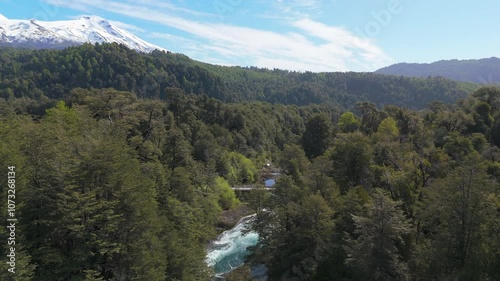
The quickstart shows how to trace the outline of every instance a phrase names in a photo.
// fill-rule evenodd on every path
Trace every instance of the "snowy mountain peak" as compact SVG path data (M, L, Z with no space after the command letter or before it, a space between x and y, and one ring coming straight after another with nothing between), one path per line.
M105 19L97 16L84 16L76 20L58 21L18 20L14 20L8 19L0 14L0 46L6 46L32 48L48 48L59 49L75 45L80 45L84 43L120 43L125 45L132 49L142 52L150 52L155 49L164 50L155 45L149 43L137 37L131 33L114 25Z

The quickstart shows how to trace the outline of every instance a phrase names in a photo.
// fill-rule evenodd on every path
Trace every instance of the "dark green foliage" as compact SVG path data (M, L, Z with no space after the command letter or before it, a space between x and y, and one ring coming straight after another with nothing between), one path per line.
M455 132L446 137L446 141L442 149L451 156L455 160L459 160L463 157L471 153L474 149L472 142L469 139L459 135L459 134Z
M369 173L368 169L370 165L372 149L368 141L367 137L358 132L339 135L334 149L331 154L331 158L333 162L333 174L335 180L339 185L343 193L348 189L356 186L366 184L369 177Z
M319 114L311 117L306 124L306 129L302 137L302 146L308 158L312 159L323 154L328 148L331 141L332 133L331 122L325 114Z
M368 212L366 217L352 215L356 229L354 232L355 237L351 237L347 242L346 248L347 256L346 260L347 264L359 270L359 274L360 280L401 281L410 280L408 265L403 260L396 245L404 244L403 235L407 234L411 231L411 227L407 219L400 208L401 202L396 202L392 200L380 189L376 189L371 202L367 207Z
M300 146L296 145L285 145L284 150L280 154L278 161L279 164L285 173L293 177L298 182L302 181L302 177L308 166L309 162L305 154L304 150L302 150Z
M395 106L375 107L396 93L422 93L415 105L419 107L431 97L449 96L449 81L441 79L422 80L349 73L318 74L211 66L192 61L183 56L159 52L147 56L131 52L118 45L86 45L61 51L35 51L1 50L2 93L6 99L0 98L0 166L16 165L18 172L19 218L18 280L157 280L210 281L213 274L205 262L207 242L217 236L216 228L222 211L240 204L230 185L259 184L271 173L264 165L269 161L281 174L273 191L254 190L240 199L258 213L254 226L261 236L251 260L266 264L271 280L437 280L497 280L500 261L499 210L500 149L500 121L496 88L481 88L471 96L453 105L434 103L421 112ZM338 106L331 104L300 106L261 102L266 101L304 104L336 100L339 96L341 105L350 105L364 98L373 101L358 103L357 115L341 112ZM13 280L2 263L0 280ZM248 278L246 267L235 273L234 278ZM351 93L367 93L357 98L337 89L344 87ZM420 85L408 92L399 85ZM91 68L90 75L81 76L80 69ZM0 232L0 240L7 241L4 227ZM1 184L0 194L5 198L7 191ZM6 210L6 200L0 200L0 208ZM2 255L7 251L5 243L0 243ZM221 101L255 100L236 103L225 103ZM6 212L1 212L0 219L6 221ZM388 96L377 95L387 90Z
M500 89L497 87L482 87L480 88L474 92L472 96L476 98L480 101L486 103L490 106L491 110L491 114L494 115L499 112L500 108Z
M466 159L445 178L436 182L426 193L426 208L421 210L422 217L426 224L427 238L418 252L421 256L420 264L423 268L423 276L429 276L429 280L441 280L446 277L463 280L494 280L499 277L498 270L494 269L498 260L498 242L500 238L498 234L498 184L487 177L483 161L476 155L472 155Z
M5 48L0 48L0 97L8 99L14 97L26 97L39 99L48 98L62 99L72 88L114 88L118 90L133 92L137 97L159 99L172 101L174 92L181 90L189 94L203 95L227 102L256 101L301 105L325 103L334 103L350 109L359 101L367 100L379 106L391 104L416 108L422 108L427 104L435 100L451 102L466 95L473 87L441 78L407 78L366 73L303 73L279 70L216 66L194 61L182 55L168 52L155 51L150 54L140 54L121 45L113 44L85 44L60 51L50 50L20 50ZM237 112L232 120L231 128L238 130L243 129L242 117Z
M365 119L362 132L335 134L329 150L309 162L300 147L288 144L280 155L282 171L292 176L281 178L273 195L268 198L258 196L260 209L254 228L261 234L259 255L268 267L271 280L445 280L450 278L464 280L496 280L499 272L494 268L499 264L498 243L498 209L499 203L498 176L500 155L497 148L488 141L488 134L468 130L470 124L475 124L474 113L490 111L489 106L482 105L478 108L476 99L472 98L451 106L436 103L428 111L416 112L391 106L381 110L368 103L359 104ZM307 211L310 206L304 203L313 194L321 199L314 206L328 206L330 219L323 221L325 231L315 230L322 239L314 240L315 236L301 228L315 229L310 220L315 217ZM296 218L307 212L307 219L298 223ZM302 237L305 232L310 241Z
M381 122L387 117L387 113L383 111L378 110L375 104L368 102L360 102L356 104L356 109L360 112L361 116L361 121L360 128L362 132L369 135L376 132Z
M207 241L216 237L215 229L220 211L234 207L238 201L227 183L253 183L260 180L256 164L263 165L262 155L280 151L283 146L299 140L305 130L304 119L321 111L331 117L335 115L335 108L328 106L297 107L257 103L239 104L223 104L207 97L181 94L175 97L175 104L149 100L138 100L133 94L109 89L88 90L77 88L71 91L66 104L62 101L52 101L42 116L27 117L8 110L1 112L0 133L3 141L0 150L1 164L13 163L23 171L20 181L23 206L20 210L23 247L19 249L19 278L39 280L163 280L207 280L211 274L204 261ZM2 108L11 109L26 100L0 100ZM236 128L232 124L233 113L240 116L242 127ZM21 114L30 109L21 107ZM34 105L43 103L31 100Z
M164 278L165 262L161 260L161 246L158 237L161 228L158 219L153 182L141 175L139 162L134 157L124 140L118 137L123 134L109 123L90 120L84 117L87 112L81 112L65 107L63 103L58 103L57 107L47 111L47 117L31 133L33 137L25 143L25 151L33 179L26 185L24 217L26 222L26 248L32 255L32 260L36 266L36 276L41 279L64 280L82 280L88 270L94 270L93 276L107 279L128 280L137 280L141 275L151 280L160 280Z
M265 206L272 209L275 213L270 216L263 212L258 218L257 227L265 241L264 251L268 259L269 274L272 280L278 280L284 276L293 276L291 269L298 266L305 276L311 276L321 260L316 259L317 251L323 251L328 244L329 234L333 228L333 210L321 195L311 193L297 186L290 177L284 177L277 185L276 196L269 199ZM306 267L304 262L308 263Z
M491 132L492 141L495 145L500 146L500 114L497 114L495 118L495 121L492 127Z

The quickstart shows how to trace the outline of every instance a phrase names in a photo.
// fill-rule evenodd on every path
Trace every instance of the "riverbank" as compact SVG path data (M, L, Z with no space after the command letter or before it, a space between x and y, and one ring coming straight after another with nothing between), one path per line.
M226 281L253 281L251 275L251 268L247 265L243 265L224 276L225 280Z
M221 233L234 227L242 218L255 213L246 203L240 203L242 204L230 210L223 211L221 214L217 223L217 233Z

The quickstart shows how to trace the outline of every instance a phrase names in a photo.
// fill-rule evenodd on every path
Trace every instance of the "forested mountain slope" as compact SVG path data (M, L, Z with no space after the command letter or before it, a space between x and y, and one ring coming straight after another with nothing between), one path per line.
M150 54L141 54L116 44L91 45L91 43L59 51L51 50L36 50L0 49L0 97L60 98L71 89L76 87L89 88L114 88L118 90L131 91L141 98L159 98L165 100L171 88L181 88L185 93L203 94L226 102L253 101L301 105L326 102L335 103L342 107L352 108L356 102L366 100L379 106L391 104L414 108L421 108L435 100L450 103L469 94L477 86L470 84L464 84L441 78L408 78L367 73L302 73L279 70L216 66L194 61L182 55L165 52L155 51Z
M433 77L440 76L459 81L468 82L488 84L500 83L500 58L493 57L489 58L474 60L442 60L428 64L424 63L398 63L375 71L375 73L381 74L400 75L408 77Z

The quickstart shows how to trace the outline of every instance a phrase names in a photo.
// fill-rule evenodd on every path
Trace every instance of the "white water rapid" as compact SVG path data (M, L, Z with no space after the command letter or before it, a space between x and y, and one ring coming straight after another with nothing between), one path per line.
M249 232L244 234L243 231L255 218L256 214L253 214L242 218L233 228L222 233L217 239L213 241L209 247L206 259L208 265L213 266L216 276L220 277L224 274L229 272L245 263L245 257L249 254L247 247L256 245L259 237L256 232Z

